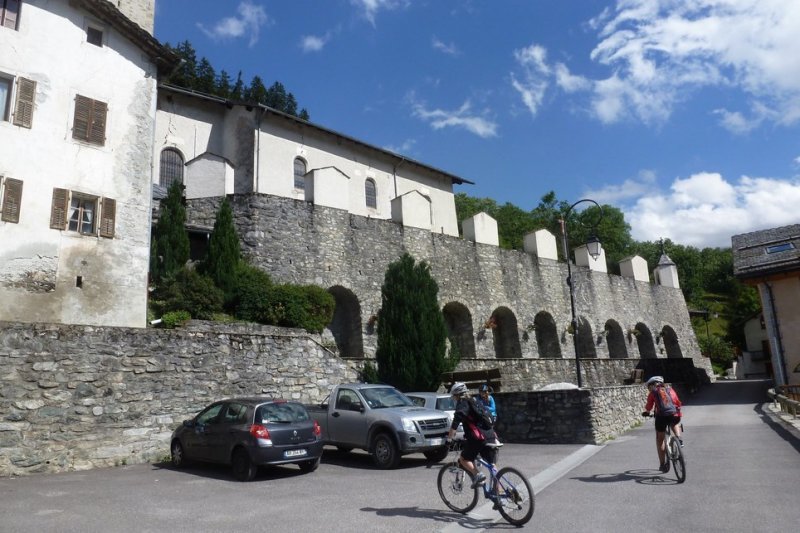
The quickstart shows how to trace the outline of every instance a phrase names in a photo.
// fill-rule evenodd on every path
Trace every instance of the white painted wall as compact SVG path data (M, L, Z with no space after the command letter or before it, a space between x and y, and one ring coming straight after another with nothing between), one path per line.
M103 48L86 43L85 26L92 18L65 1L23 2L18 31L3 28L0 34L0 72L37 81L32 129L0 121L0 144L3 148L0 174L24 181L19 224L0 221L0 320L94 324L141 327L145 326L149 243L151 151L156 88L154 67L139 48L103 23L105 42ZM108 239L49 228L52 193L54 186L117 200L116 237ZM72 140L74 101L77 94L108 103L105 147ZM52 291L35 291L32 279L55 284ZM83 288L76 288L76 276L83 276Z
M185 196L189 199L221 196L233 193L234 185L234 169L229 161L215 154L205 153L186 163L184 175L185 187Z
M473 216L464 220L462 224L464 239L478 243L499 246L499 239L498 226L496 220L485 212L480 212Z
M535 255L541 259L558 260L556 238L552 233L545 229L541 229L534 232L526 234L523 241L524 251L531 254Z
M637 256L628 257L619 262L621 276L634 278L637 281L649 282L648 266L646 260L640 256L636 255Z

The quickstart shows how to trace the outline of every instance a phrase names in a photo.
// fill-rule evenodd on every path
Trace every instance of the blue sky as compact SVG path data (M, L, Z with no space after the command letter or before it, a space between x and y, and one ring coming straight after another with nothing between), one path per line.
M684 245L730 247L730 235L800 222L800 0L156 0L155 36L173 45L186 40L219 71L224 69L234 78L241 69L245 83L259 74L267 85L280 80L309 111L312 122L412 158L475 182L456 191L532 209L549 190L570 203L586 197L621 208L636 240L667 238Z

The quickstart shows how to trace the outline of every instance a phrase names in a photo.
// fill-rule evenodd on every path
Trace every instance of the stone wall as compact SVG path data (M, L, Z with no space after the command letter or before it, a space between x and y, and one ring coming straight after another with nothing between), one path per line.
M182 420L190 417L211 401L238 395L266 395L288 398L310 403L323 400L332 385L357 379L357 361L344 361L322 346L318 339L301 331L246 325L211 326L202 324L183 330L166 330L32 324L0 322L0 476L63 471L153 461L169 455L169 435Z

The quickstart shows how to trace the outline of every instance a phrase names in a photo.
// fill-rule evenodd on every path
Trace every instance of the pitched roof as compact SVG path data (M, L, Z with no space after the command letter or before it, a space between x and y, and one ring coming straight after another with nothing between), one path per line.
M734 275L739 278L748 278L795 271L800 270L800 224L791 225L732 236L732 244Z

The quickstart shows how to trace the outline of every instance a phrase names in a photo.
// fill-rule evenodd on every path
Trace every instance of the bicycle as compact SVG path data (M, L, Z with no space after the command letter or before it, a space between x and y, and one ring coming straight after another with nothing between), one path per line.
M483 487L484 498L494 502L493 508L499 511L503 518L511 524L517 526L523 525L531 519L535 508L535 496L532 488L526 477L518 470L512 467L504 467L499 469L479 456L474 462L478 472L483 467L489 472ZM439 494L446 505L454 511L465 514L474 509L478 502L480 485L472 489L473 475L462 468L457 460L464 441L452 441L448 446L449 452L454 452L452 461L448 461L439 471L437 481Z
M666 458L672 463L672 467L676 475L677 481L679 484L684 482L686 478L685 459L683 454L683 450L679 441L673 434L671 426L668 424L665 431L664 441ZM654 417L654 415L647 414L647 417ZM681 422L681 428L683 427Z

